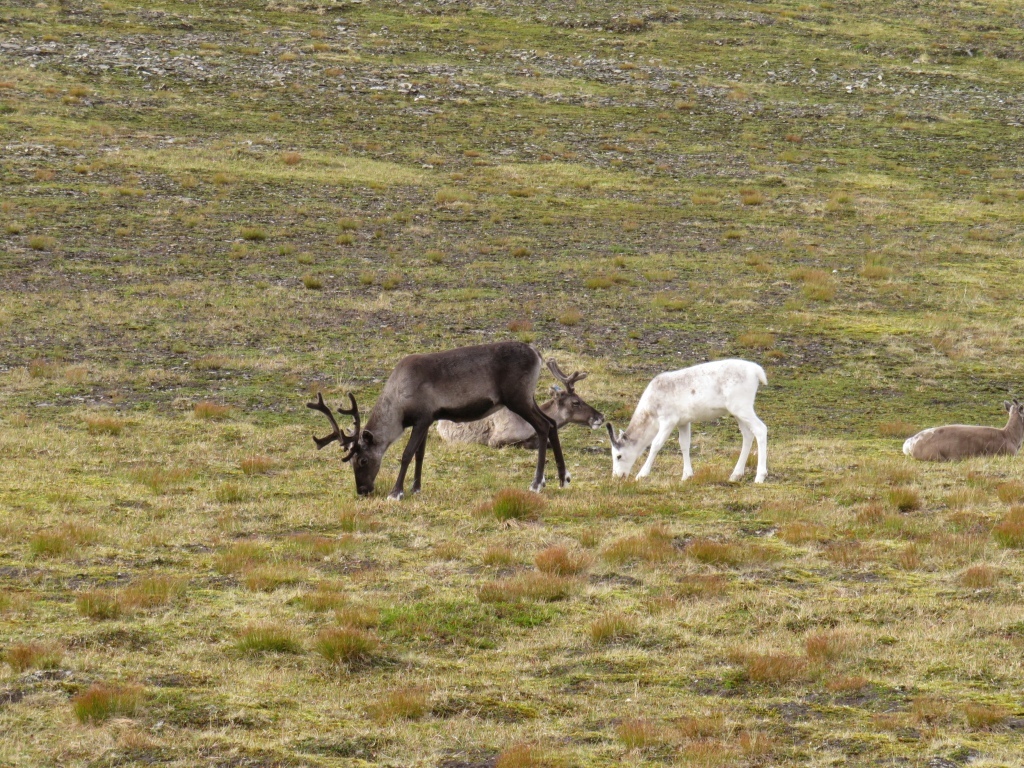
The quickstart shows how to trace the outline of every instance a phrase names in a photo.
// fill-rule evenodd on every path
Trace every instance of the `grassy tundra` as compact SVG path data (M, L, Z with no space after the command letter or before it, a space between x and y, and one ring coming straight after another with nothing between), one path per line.
M939 423L1003 424L998 404L1024 385L1020 300L1024 6L1008 0L765 2L336 2L11 0L0 11L0 765L446 766L1020 765L1024 689L1024 470L1009 456L942 465L913 464L899 452L904 437ZM323 425L303 404L319 389L335 404L349 388L368 404L403 354L507 338L529 339L568 370L588 369L587 401L622 424L651 376L715 357L747 357L768 371L756 407L772 433L768 484L725 483L738 449L733 423L694 428L695 478L680 485L681 457L668 447L646 482L613 483L605 433L562 431L573 486L522 498L534 455L429 441L423 494L398 504L356 499L350 469L309 440ZM396 475L400 449L385 457L382 488Z

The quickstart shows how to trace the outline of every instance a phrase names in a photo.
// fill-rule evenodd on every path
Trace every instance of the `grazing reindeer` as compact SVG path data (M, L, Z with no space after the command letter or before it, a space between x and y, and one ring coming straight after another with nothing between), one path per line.
M1016 455L1024 441L1024 406L1015 399L1011 402L1004 401L1003 405L1009 416L1006 426L1002 429L984 426L950 425L926 429L907 439L903 446L903 453L915 459L923 461L950 461L977 456Z
M537 434L530 424L506 408L502 409L479 421L460 424L446 420L437 421L437 432L446 442L459 443L480 443L496 449L509 445L530 449L538 448ZM566 386L564 391L556 386L551 387L552 398L539 406L542 412L555 422L559 429L567 423L587 424L594 430L604 424L604 416L583 400L575 392L575 384L586 377L588 373L575 371L570 377L565 375L554 360L548 360L547 365L552 374Z
M764 482L767 472L767 428L754 412L754 401L760 384L767 384L766 374L758 364L742 360L720 360L658 375L650 383L644 392L626 430L616 437L611 424L606 424L612 442L613 477L627 476L635 461L645 448L651 446L647 460L637 475L637 480L646 477L651 471L656 455L676 427L680 428L679 441L684 461L683 481L693 475L689 453L692 422L710 421L729 413L737 419L743 439L741 453L730 479L735 482L742 478L753 440L756 436L758 462L755 483Z
M410 426L413 432L402 456L401 468L388 498L398 500L404 497L404 481L410 462L416 457L413 493L419 492L428 428L438 418L461 422L478 420L504 406L530 424L539 437L538 461L531 490L539 493L543 486L547 444L551 441L561 488L569 482L555 423L540 410L534 398L542 361L540 354L526 343L500 342L428 354L412 354L400 360L385 384L365 427L361 428L358 405L350 392L351 408L338 413L354 416L355 427L351 434L342 432L320 394L317 401L306 406L324 413L335 431L323 438L314 438L319 450L337 439L348 452L342 460L353 464L358 495L372 494L384 453Z

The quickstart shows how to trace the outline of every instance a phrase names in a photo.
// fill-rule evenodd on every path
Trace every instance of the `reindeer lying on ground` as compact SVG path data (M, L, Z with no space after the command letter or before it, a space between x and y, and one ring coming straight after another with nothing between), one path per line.
M925 461L949 461L977 456L1016 455L1024 441L1024 406L1016 400L1004 401L1003 405L1009 416L1006 426L1002 429L984 426L952 425L926 429L907 439L903 446L903 453L915 459Z
M744 473L753 438L757 439L757 464L756 483L764 482L767 472L767 428L754 412L754 401L760 384L767 384L766 374L758 364L742 360L720 360L658 375L650 383L644 392L627 428L616 436L611 423L607 426L612 445L613 477L623 477L628 475L634 463L644 449L650 446L648 458L636 477L640 480L650 473L657 454L675 429L679 427L679 441L684 461L683 481L693 475L690 459L691 422L713 421L728 413L736 417L743 440L741 453L730 479L734 482L740 480Z
M510 446L533 449L538 447L537 433L530 424L506 408L502 409L481 420L461 424L447 420L438 420L437 432L447 443L481 443L493 448ZM539 406L542 412L555 422L559 429L567 423L585 424L595 429L604 424L604 416L580 398L575 391L575 384L588 376L585 372L575 372L570 376L565 375L554 360L548 360L547 365L552 374L566 386L564 391L556 386L551 387L552 398Z
M465 422L481 419L504 406L530 424L539 437L538 460L531 491L539 492L543 486L547 446L550 442L557 466L560 486L564 487L569 481L555 423L539 409L534 397L542 362L540 354L526 343L500 342L429 354L412 354L400 360L385 384L364 428L360 428L360 415L354 396L350 393L351 408L337 410L341 414L354 416L355 425L351 434L342 432L322 397L306 406L325 413L334 431L324 438L314 438L319 450L336 440L349 452L341 460L352 463L358 495L373 493L384 453L410 426L413 432L402 456L401 468L389 498L398 500L404 497L404 481L410 462L416 460L412 493L420 491L422 466L429 426L438 419Z

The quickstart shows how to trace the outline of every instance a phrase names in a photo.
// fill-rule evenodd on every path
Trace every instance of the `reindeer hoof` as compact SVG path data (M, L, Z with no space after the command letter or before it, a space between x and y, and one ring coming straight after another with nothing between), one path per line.
M760 476L756 476L754 482L757 483L764 483L766 479L766 475L758 475Z
M529 486L529 491L536 493L541 493L544 486L543 482L539 484L534 483Z
M388 500L393 501L401 501L404 497L404 493L401 491L393 491L387 496Z
M564 487L568 486L571 482L571 477L568 471L565 475L564 480L560 483L560 487L564 488Z
M729 481L734 483L739 482L743 479L743 474L734 474L730 476Z

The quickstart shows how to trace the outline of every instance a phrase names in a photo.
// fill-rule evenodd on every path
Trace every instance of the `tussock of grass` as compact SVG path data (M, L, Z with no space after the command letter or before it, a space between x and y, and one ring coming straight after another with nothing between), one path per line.
M923 724L932 725L947 718L950 712L950 705L944 700L934 695L921 695L914 698L911 703L910 712L914 721Z
M90 590L78 594L75 602L76 608L80 614L89 618L99 620L115 619L121 615L122 609L113 590Z
M247 654L277 653L298 654L304 653L302 644L296 632L291 627L272 623L262 623L249 626L240 631L234 646L237 651Z
M248 494L245 488L236 483L230 482L226 482L218 485L215 489L214 496L217 501L224 504L237 503L246 500Z
M576 588L576 581L566 577L537 572L532 572L515 577L485 583L478 591L478 598L483 603L512 603L522 601L552 602L568 598Z
M477 511L477 515L492 516L503 522L511 520L532 521L538 520L546 503L541 495L516 489L505 489L498 492L489 503L480 506Z
M265 565L248 569L242 573L242 582L249 590L263 592L271 592L279 588L296 584L305 580L308 572L289 565Z
M234 544L226 550L220 553L215 560L215 569L222 574L232 574L268 561L270 557L270 553L266 546L255 542L243 541Z
M364 630L350 627L330 627L321 630L315 637L312 644L313 650L332 666L337 666L369 661L379 649L379 642L374 635Z
M592 623L589 630L590 639L596 645L602 645L633 638L640 632L635 617L619 612L602 615Z
M307 610L315 612L325 612L341 608L347 605L348 599L344 593L334 590L321 588L314 591L306 592L291 601Z
M256 242L261 242L266 240L268 236L266 230L261 227L243 227L239 233L244 240Z
M672 536L667 530L659 526L654 526L644 534L624 537L618 539L612 542L603 549L601 553L602 558L608 562L620 564L635 560L650 562L661 562L676 557L676 552L672 542Z
M986 565L975 565L966 569L959 575L958 580L961 585L970 589L981 589L993 587L997 582L1000 576L999 569Z
M901 512L908 512L919 509L922 505L922 500L920 494L916 489L907 487L898 487L890 489L887 493L887 500L889 504Z
M616 728L616 735L619 741L627 750L641 750L662 745L668 740L665 726L645 718L627 718L619 723Z
M506 546L497 545L499 546L490 546L485 549L482 555L481 560L484 565L494 567L505 567L520 562L520 558L514 550Z
M1011 508L1007 514L992 528L992 536L1001 546L1016 549L1024 549L1024 506L1017 505Z
M380 521L367 514L354 510L345 510L339 513L337 520L337 524L342 531L353 533L356 532L370 532L379 530L382 527Z
M805 544L810 542L821 541L826 538L826 531L821 526L811 523L798 521L782 525L777 534L779 538L787 543L795 545Z
M16 674L32 669L55 669L59 667L63 658L63 650L57 646L49 643L30 642L28 643L15 643L8 646L3 654L3 659L12 669Z
M774 334L766 332L758 332L748 332L740 335L737 342L741 347L760 350L774 348L776 339Z
M244 475L248 475L267 474L274 466L274 461L270 456L256 454L258 455L252 455L242 459L239 466Z
M704 538L698 538L689 542L685 549L686 556L698 562L715 565L724 565L733 566L741 564L744 560L744 552L741 546L726 542L720 542Z
M232 412L232 408L226 405L220 404L210 401L200 401L195 404L193 408L193 413L197 418L205 420L222 420L228 418Z
M718 597L727 593L730 582L726 576L721 574L692 574L681 577L674 590L677 596L684 599Z
M761 653L741 651L730 654L730 660L741 665L743 678L751 682L772 685L778 685L790 683L804 678L807 672L807 661L801 657L790 654L780 653Z
M495 758L494 768L553 768L553 763L549 761L544 751L537 745L525 743L519 743L505 749Z
M805 639L805 646L807 657L812 663L821 664L830 664L847 656L856 647L855 638L849 632L842 630L827 630L808 634Z
M86 425L87 433L95 435L105 435L116 436L121 434L126 423L121 419L109 416L89 416L84 419Z
M99 530L89 525L74 523L67 523L55 529L49 529L37 532L29 539L29 550L33 557L61 557L75 554L83 547L88 546L98 541L100 537Z
M573 576L585 572L592 562L592 558L586 553L572 552L565 546L554 545L547 548L538 553L535 559L535 564L540 572L561 576Z
M1009 716L1010 712L1005 707L998 705L990 705L978 703L966 703L963 708L963 713L969 727L975 730L993 730L1002 725Z
M996 486L996 494L1000 501L1010 504L1018 504L1024 501L1024 482L1014 480L1001 483Z
M689 296L681 294L671 293L658 293L652 300L652 304L656 307L668 312L679 312L684 311L691 307L693 303L693 299Z
M870 685L870 681L866 678L858 675L848 676L844 675L830 679L826 684L826 689L834 693L850 693L863 690Z
M155 494L162 494L191 477L192 473L188 470L173 468L151 467L143 467L132 471L131 476L133 480L147 487Z
M368 715L377 722L383 724L396 720L416 720L421 718L428 712L429 704L429 690L422 686L409 686L390 690L368 708Z
M117 602L125 609L151 608L164 605L184 593L188 581L182 577L166 575L157 575L143 578L124 588L117 596Z
M141 707L143 699L143 689L136 685L111 685L103 683L95 683L84 692L73 697L71 701L73 712L78 721L85 724L98 724L113 717L134 717Z

